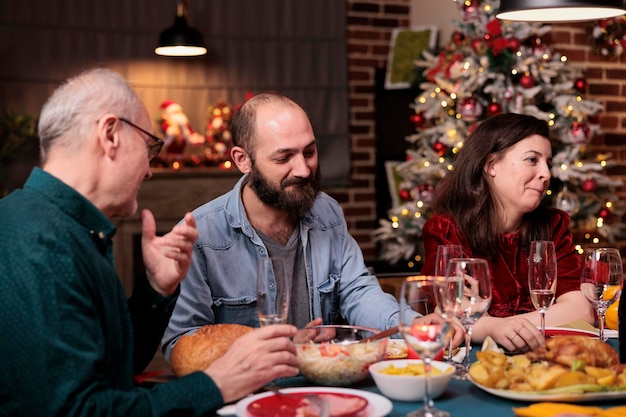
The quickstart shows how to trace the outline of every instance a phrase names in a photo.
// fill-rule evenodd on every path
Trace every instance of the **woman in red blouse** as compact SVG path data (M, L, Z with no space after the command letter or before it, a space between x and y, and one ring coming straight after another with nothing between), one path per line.
M433 274L435 269L435 256L438 244L461 244L464 257L475 257L487 259L490 267L493 297L490 309L474 326L472 336L473 342L480 342L490 335L502 347L511 351L533 350L543 343L543 337L537 327L540 323L540 316L531 302L528 286L527 269L527 255L531 240L553 240L557 251L558 275L555 302L546 313L546 326L557 326L577 320L595 322L592 307L579 290L580 286L581 259L575 249L573 238L568 228L569 218L568 213L539 205L549 184L552 155L548 124L532 116L509 113L495 116L481 123L465 142L454 163L454 169L442 179L435 189L434 204L435 216L428 220L423 229L423 239L426 257L422 273Z

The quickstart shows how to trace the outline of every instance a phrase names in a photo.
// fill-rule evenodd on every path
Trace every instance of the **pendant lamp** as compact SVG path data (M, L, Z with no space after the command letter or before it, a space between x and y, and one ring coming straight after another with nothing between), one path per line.
M562 22L569 22L588 21L616 17L625 14L624 4L624 0L501 0L499 10L495 17L502 20L555 23Z
M178 0L177 13L173 25L160 33L158 46L155 50L156 55L169 56L198 56L206 54L207 50L203 42L202 34L196 29L189 27L186 17L187 11L187 0Z

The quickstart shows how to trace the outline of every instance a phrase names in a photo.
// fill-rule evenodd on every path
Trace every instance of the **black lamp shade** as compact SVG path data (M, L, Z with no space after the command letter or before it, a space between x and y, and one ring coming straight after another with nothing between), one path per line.
M505 0L501 0L499 10L496 16L499 19L506 20L553 23L560 22L565 22L588 21L614 17L622 15L626 13L623 0Z
M188 26L185 16L176 16L173 26L169 27L160 33L158 46L154 52L160 55L177 56L194 56L206 54L206 50L201 33L197 30Z

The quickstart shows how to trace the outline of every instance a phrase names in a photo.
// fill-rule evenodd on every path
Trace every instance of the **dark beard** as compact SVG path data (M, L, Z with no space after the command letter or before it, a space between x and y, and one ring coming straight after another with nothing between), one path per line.
M317 196L320 190L320 174L319 165L315 174L306 179L294 178L290 178L286 179L281 183L280 188L275 188L271 182L267 180L261 172L253 165L249 174L248 185L262 202L268 206L287 213L294 214L299 218L303 217L312 207ZM288 192L284 188L294 185L298 187L296 190Z

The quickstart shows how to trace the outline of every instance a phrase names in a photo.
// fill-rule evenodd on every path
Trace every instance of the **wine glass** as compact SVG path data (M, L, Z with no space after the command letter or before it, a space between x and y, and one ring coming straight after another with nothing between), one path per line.
M584 260L581 278L581 290L587 299L593 306L597 312L599 325L599 338L603 341L607 341L604 334L605 324L605 316L607 308L610 306L620 297L623 284L623 270L621 257L617 248L596 248L594 249L588 249L584 251Z
M442 245L438 245L436 254L435 273L436 276L445 276L446 272L446 268L450 259L463 257L462 250L462 246L454 244L444 244ZM453 362L452 345L452 338L451 338L447 349L448 353L445 359L446 362Z
M433 356L447 344L452 335L452 329L450 321L445 316L440 323L422 324L411 323L414 316L413 310L417 311L426 299L434 302L437 289L437 282L445 282L445 278L432 276L411 276L404 280L401 288L400 301L399 329L407 344L419 354L424 364L424 380L425 386L423 400L423 408L408 415L412 417L420 416L431 417L449 417L450 414L434 407L434 402L430 394L429 380Z
M449 261L446 273L446 291L442 296L439 305L440 309L447 315L455 317L460 321L463 326L465 334L465 355L462 367L455 372L455 379L467 379L470 361L471 337L473 326L487 311L490 305L492 296L489 268L486 260L475 258L455 258Z
M274 324L283 324L287 322L291 289L291 276L285 275L284 260L279 257L272 257L270 258L260 258L257 267L257 307L259 323L262 326Z
M557 264L555 247L553 241L531 241L528 259L529 263L528 272L528 277L530 296L534 306L539 311L541 318L541 331L545 338L545 314L554 301L557 281Z

